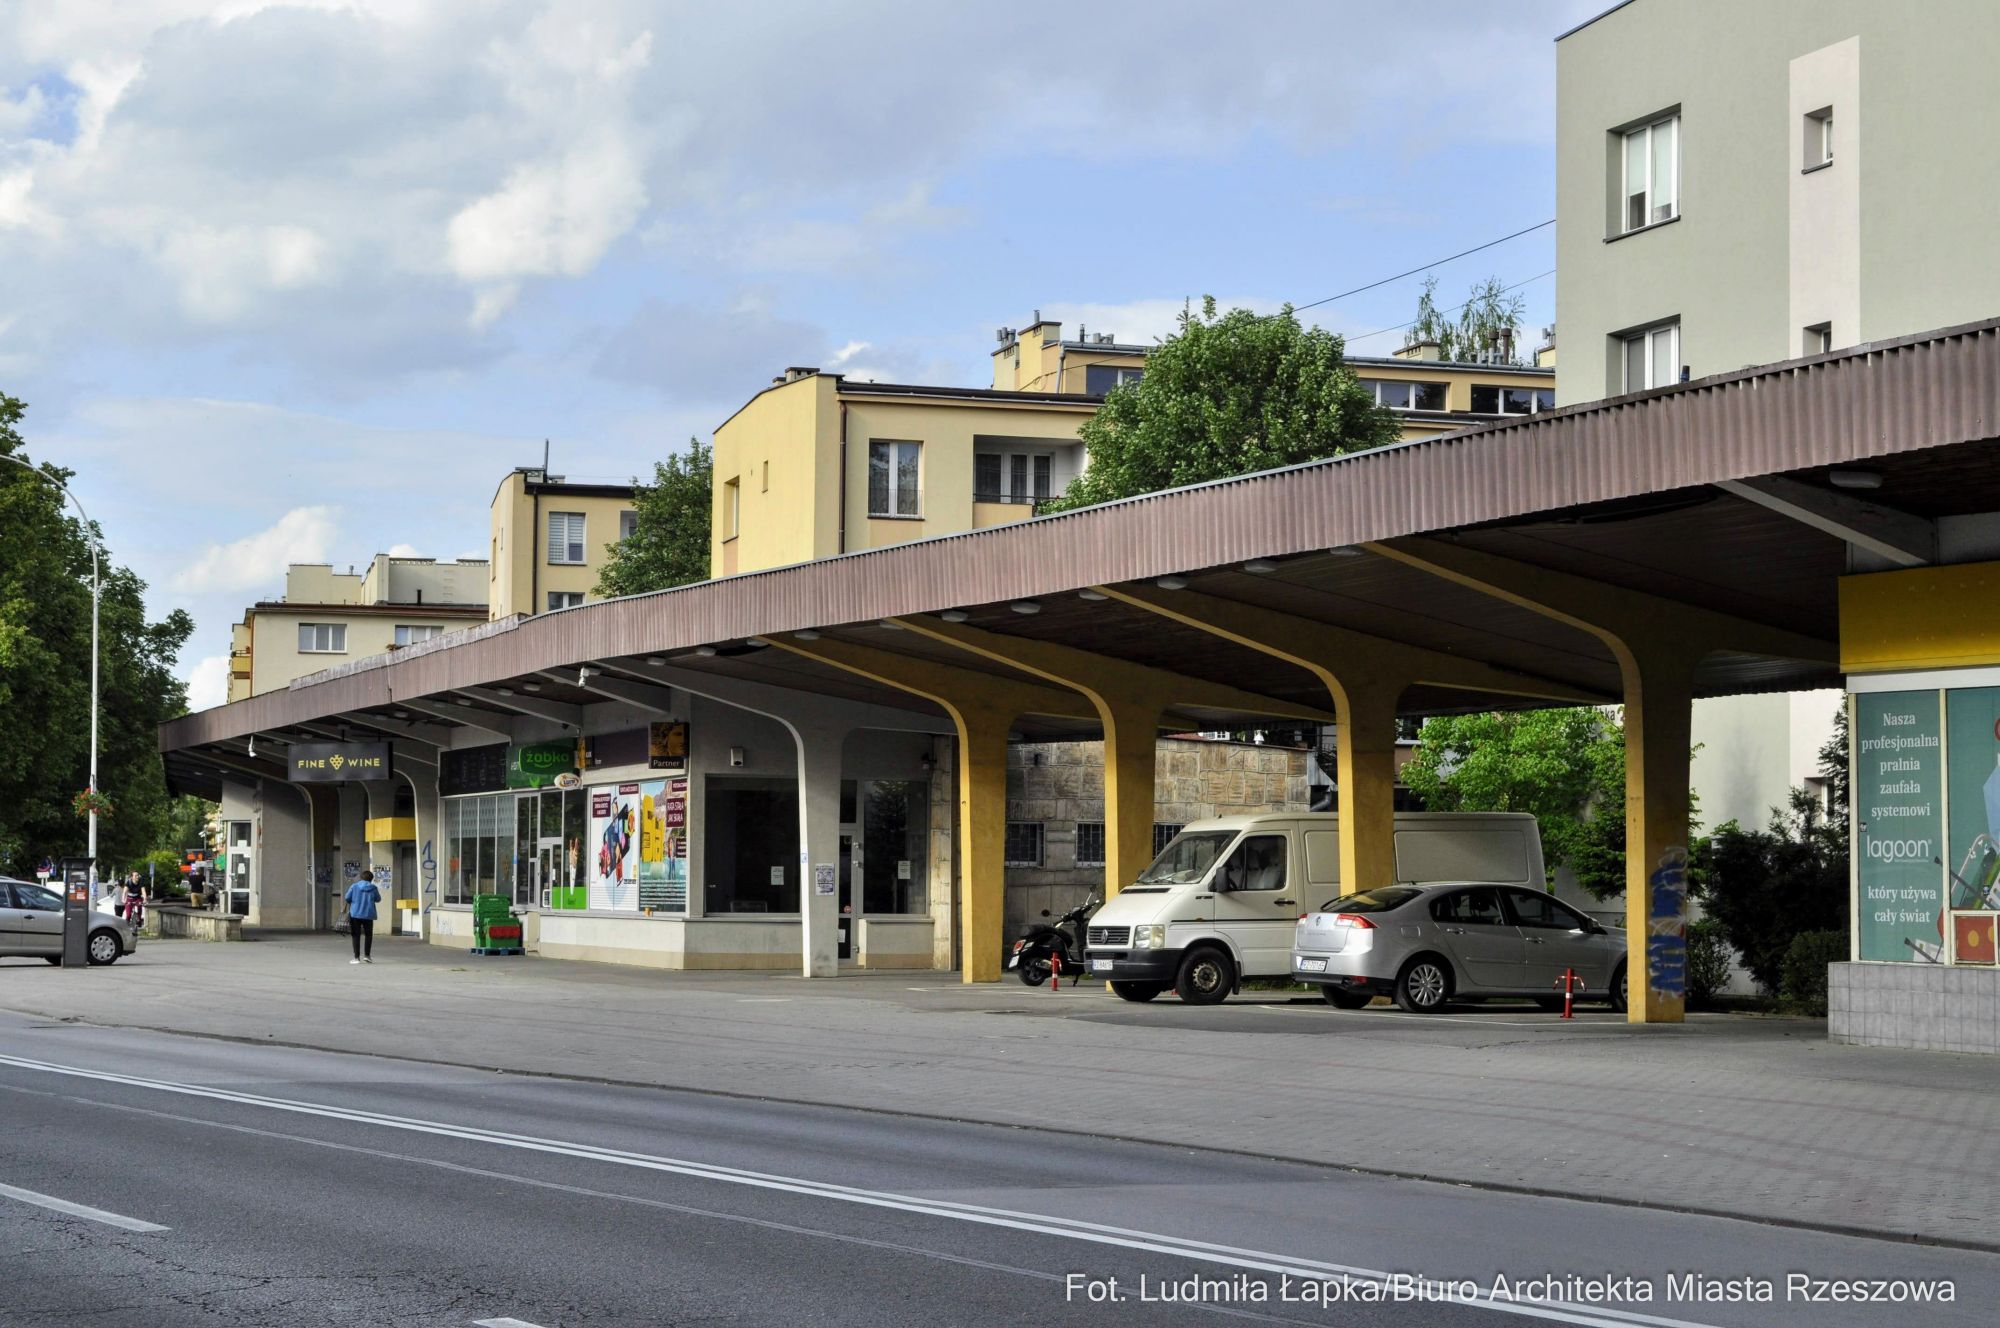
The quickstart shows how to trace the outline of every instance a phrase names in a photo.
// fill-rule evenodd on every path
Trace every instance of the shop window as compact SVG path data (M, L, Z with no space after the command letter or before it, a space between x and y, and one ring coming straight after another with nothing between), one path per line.
M1043 825L1038 822L1008 822L1005 831L1004 865L1010 867L1041 867L1043 863Z
M1074 843L1074 863L1078 866L1104 866L1106 859L1105 826L1104 822L1077 822Z
M440 874L443 902L467 904L475 894L501 893L512 897L515 880L516 821L512 795L498 794L446 800L445 824L449 858Z
M760 913L796 914L800 909L799 818L797 785L793 780L716 776L705 779L703 805L703 902L705 914Z
M923 781L866 781L859 783L858 798L863 837L861 911L866 914L923 914L928 911L927 848L930 787Z

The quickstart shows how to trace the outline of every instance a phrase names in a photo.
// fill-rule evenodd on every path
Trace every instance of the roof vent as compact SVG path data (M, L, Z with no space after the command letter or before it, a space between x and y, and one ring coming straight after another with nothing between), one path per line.
M1004 345L1015 340L1015 334L1012 329L1005 327L998 327L995 332L997 342Z

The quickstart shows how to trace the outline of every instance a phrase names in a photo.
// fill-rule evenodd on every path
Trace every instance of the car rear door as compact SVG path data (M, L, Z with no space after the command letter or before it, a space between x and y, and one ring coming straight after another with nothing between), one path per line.
M1586 992L1603 993L1609 982L1609 951L1583 916L1544 891L1508 886L1503 892L1511 918L1524 939L1526 980L1531 989L1555 991L1565 969L1573 969L1586 983Z
M1521 932L1508 921L1495 886L1477 886L1452 891L1431 902L1432 919L1455 967L1459 991L1519 991L1524 985L1525 948Z
M9 953L44 955L61 953L63 934L63 905L59 896L38 886L15 881L6 887L11 892L10 907L0 911L5 913L5 934L0 936L0 943Z

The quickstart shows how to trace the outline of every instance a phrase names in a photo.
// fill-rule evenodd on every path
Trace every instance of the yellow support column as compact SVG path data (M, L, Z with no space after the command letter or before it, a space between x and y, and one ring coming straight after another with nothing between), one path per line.
M1836 661L1835 644L1761 623L1436 540L1412 539L1363 546L1369 551L1555 619L1599 638L1619 665L1625 694L1627 869L1628 1019L1633 1022L1679 1022L1685 1013L1685 886L1688 839L1691 706L1695 668L1707 654L1726 649L1790 659Z
M1177 705L1193 705L1294 719L1322 720L1330 717L1322 710L1046 641L1015 637L927 618L898 619L906 629L1074 690L1089 701L1104 731L1106 837L1105 898L1113 897L1150 862L1155 799L1155 740L1163 716Z
M1399 697L1411 682L1574 701L1608 700L1555 682L1192 591L1169 592L1137 587L1097 587L1108 598L1290 663L1316 676L1334 699L1341 825L1339 845L1343 894L1394 881L1395 727Z
M957 848L960 867L960 970L964 983L999 981L1006 947L1004 850L1008 732L1021 713L1083 718L1093 713L1081 697L1053 688L1006 679L870 647L826 639L805 642L774 638L770 645L932 701L946 711L955 725L959 748L957 766L959 829Z

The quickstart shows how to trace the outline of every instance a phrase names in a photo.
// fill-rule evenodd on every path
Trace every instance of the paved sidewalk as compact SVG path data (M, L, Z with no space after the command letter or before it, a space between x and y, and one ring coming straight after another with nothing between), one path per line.
M1335 1011L1317 1001L1245 1000L1205 1009L1124 1003L1095 987L1053 993L1012 983L967 988L946 974L867 974L811 982L785 975L672 973L550 960L482 958L393 938L377 941L375 965L350 967L344 937L281 935L240 945L152 941L111 969L55 970L37 961L0 961L0 1008L43 1016L456 1063L1094 1133L1279 1156L1433 1178L2000 1248L2000 1063L1992 1058L1829 1045L1820 1021L1698 1015L1682 1026L1638 1027L1596 1011L1568 1024L1528 1007L1471 1007L1447 1017Z

